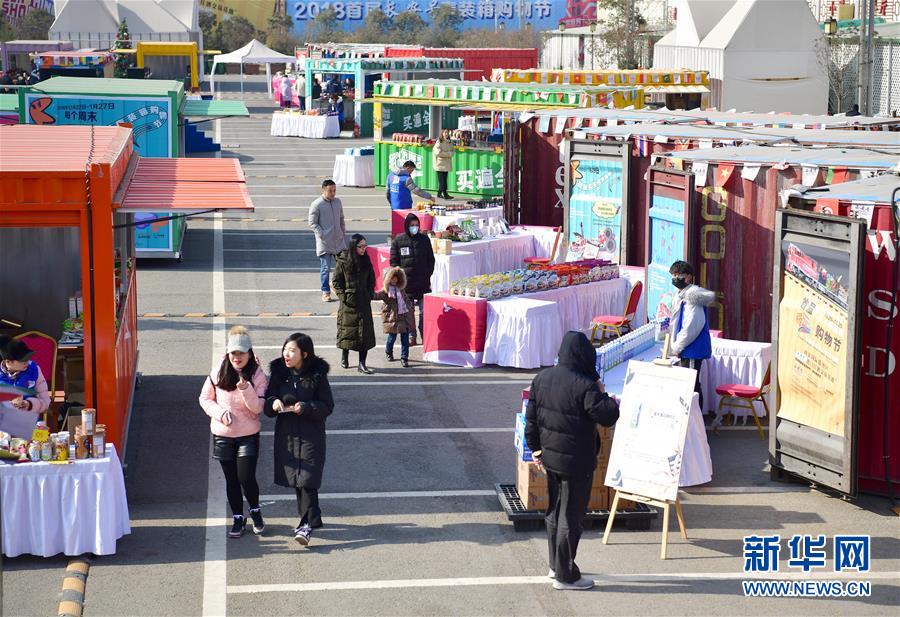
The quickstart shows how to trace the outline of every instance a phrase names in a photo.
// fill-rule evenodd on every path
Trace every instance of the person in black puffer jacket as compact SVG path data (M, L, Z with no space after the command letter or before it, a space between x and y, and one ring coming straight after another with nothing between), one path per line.
M596 425L613 426L619 417L618 403L606 394L595 368L596 352L585 335L571 330L565 336L560 347L557 366L543 370L532 381L526 412L525 438L536 462L544 468L548 477L549 503L545 518L548 537L550 569L555 579L554 588L566 590L587 589L593 586L593 580L582 577L574 562L590 495L593 474L596 468L599 439Z
M295 489L300 522L294 532L295 541L308 546L312 529L323 526L317 497L321 485L326 454L326 419L333 412L334 403L327 376L330 368L328 363L315 355L313 343L308 335L299 332L290 335L284 343L281 356L270 363L271 376L265 395L264 414L269 417L276 417L274 436L274 482L278 485Z
M390 266L401 267L407 276L407 293L418 308L418 328L420 337L423 333L423 296L431 291L430 279L434 271L435 259L430 240L425 234L420 233L420 225L419 218L411 212L405 219L405 233L397 236L393 239L390 252ZM415 336L413 336L410 344L415 345Z

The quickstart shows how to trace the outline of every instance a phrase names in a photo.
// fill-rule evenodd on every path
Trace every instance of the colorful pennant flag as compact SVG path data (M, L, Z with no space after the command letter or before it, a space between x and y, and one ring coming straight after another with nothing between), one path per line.
M716 186L723 187L728 183L734 171L735 165L732 163L719 163L716 173Z
M847 181L848 171L847 167L838 166L833 167L829 167L825 175L825 184L839 184Z

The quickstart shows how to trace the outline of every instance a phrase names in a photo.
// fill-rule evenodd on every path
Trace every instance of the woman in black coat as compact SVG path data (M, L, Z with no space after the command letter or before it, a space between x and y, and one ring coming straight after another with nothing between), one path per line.
M345 369L349 367L349 351L353 350L359 353L358 371L365 374L375 373L366 366L367 352L376 345L371 303L374 298L375 276L372 264L366 252L366 238L359 234L353 234L349 248L338 255L332 285L340 302L337 319L337 347L342 350L341 366Z
M311 338L302 332L289 335L283 346L282 357L270 362L270 378L265 397L264 413L270 417L276 417L274 436L274 481L277 485L295 488L300 521L294 532L296 541L303 545L308 545L312 528L322 527L318 498L326 455L326 439L325 420L333 411L334 402L327 377L329 366L326 361L316 356Z

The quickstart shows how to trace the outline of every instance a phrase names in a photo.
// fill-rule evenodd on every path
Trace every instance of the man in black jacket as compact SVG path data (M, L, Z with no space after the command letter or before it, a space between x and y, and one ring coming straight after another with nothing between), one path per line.
M583 577L574 562L590 495L593 475L596 467L599 439L596 425L613 426L619 417L618 403L607 395L596 371L596 352L585 335L571 330L565 336L560 347L557 366L541 371L532 381L526 413L525 439L536 463L543 467L548 477L549 503L545 518L549 549L550 577L555 579L553 588L563 590L584 590L593 587L593 580Z
M423 333L423 296L431 291L430 279L434 271L435 261L430 239L424 234L420 232L420 222L416 214L410 213L405 218L405 232L393 238L390 254L390 266L395 267L402 267L407 277L406 293L418 308L418 329L421 337ZM409 345L415 345L415 331Z

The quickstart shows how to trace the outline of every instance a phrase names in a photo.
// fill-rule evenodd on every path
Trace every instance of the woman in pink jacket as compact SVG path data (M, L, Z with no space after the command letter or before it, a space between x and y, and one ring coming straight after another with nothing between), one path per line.
M246 329L236 325L229 331L225 356L218 371L207 378L199 398L200 405L210 418L211 431L214 437L213 458L219 460L226 479L226 493L233 515L233 523L228 535L231 539L243 536L247 521L243 514L243 498L247 500L254 533L258 535L263 533L265 525L259 505L259 488L255 477L259 450L260 414L263 409L268 380L253 352L250 337Z

